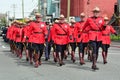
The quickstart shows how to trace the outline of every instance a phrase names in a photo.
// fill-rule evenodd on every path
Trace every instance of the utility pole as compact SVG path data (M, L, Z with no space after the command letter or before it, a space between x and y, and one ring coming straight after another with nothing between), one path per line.
M38 0L38 11L40 14L40 0Z
M15 11L16 5L14 4L12 5L13 11L13 20L15 20Z
M67 12L67 19L69 22L70 12L70 1L72 0L66 0L68 1Z
M23 23L24 21L24 0L22 0L22 13Z
M9 17L10 11L8 11L7 14L7 18L8 22L7 20L9 26Z

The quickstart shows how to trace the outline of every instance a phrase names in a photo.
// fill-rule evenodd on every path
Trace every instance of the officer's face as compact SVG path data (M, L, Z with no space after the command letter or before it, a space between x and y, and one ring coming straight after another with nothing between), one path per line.
M59 19L61 20L58 22L63 23L66 21L64 19Z
M83 21L85 20L85 17L80 17L82 22Z
M107 25L109 22L109 20L104 20L105 24Z
M93 14L94 17L98 17L99 16L99 12L98 11L94 11Z
M41 17L40 16L36 16L36 21L39 21L37 22L41 21Z

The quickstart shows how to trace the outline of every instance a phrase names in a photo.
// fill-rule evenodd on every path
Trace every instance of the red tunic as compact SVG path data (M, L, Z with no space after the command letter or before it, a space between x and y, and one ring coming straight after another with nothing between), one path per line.
M14 32L15 36L15 41L18 42L22 42L23 35L22 32L23 28L21 28L17 27L15 30L15 34Z
M89 27L87 27L83 30L85 31L82 31L81 37L82 39L82 43L88 43L89 41Z
M58 45L65 45L68 44L68 38L69 38L69 35L68 34L69 34L69 25L64 23L63 24L60 24L60 23L59 24L54 24L53 27L54 28L55 38L54 38L54 41L56 44L58 44ZM59 26L59 25L61 25ZM60 26L62 26L60 27ZM63 27L61 28L61 27ZM70 33L72 35L71 33Z
M26 38L28 38L29 34L28 29L29 31L29 25L25 25L23 28L22 33L23 33L23 37L22 42L26 42Z
M71 43L75 43L76 42L75 39L75 25L71 25L69 31L70 32L71 32L73 36L72 35L72 39L68 38L70 44ZM69 35L70 37L70 34Z
M29 36L29 41L28 42L36 43L41 44L45 43L45 37L48 33L46 26L44 22L31 22L30 25L28 32Z
M88 18L84 26L83 27L83 32L85 28L88 27L89 27L89 40L96 41L102 41L102 33L101 33L103 25L104 25L104 21L102 17L96 17L98 18L93 17L89 17L91 18Z
M81 21L82 22L77 22L75 25L75 34L76 42L81 42L82 40L81 33L82 35L82 29L85 22Z
M109 25L107 26L106 26L105 30L102 31L102 44L110 44L111 42L110 37L110 33L115 33L116 32L113 28L113 27Z
M50 33L48 37L48 42L52 41L50 40L54 41L55 34L54 33L54 28L52 26L50 29Z

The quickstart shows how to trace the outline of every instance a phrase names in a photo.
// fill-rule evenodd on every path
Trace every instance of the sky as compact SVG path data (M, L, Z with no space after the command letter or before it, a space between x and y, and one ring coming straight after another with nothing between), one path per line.
M12 17L13 17L13 13L14 13L13 9L13 5L14 3L16 8L15 9L15 17L18 18L22 18L22 0L0 0L0 13L5 13L9 12L9 16ZM32 13L32 10L37 8L37 1L39 0L24 0L24 5L25 17L28 17L30 13L31 11Z

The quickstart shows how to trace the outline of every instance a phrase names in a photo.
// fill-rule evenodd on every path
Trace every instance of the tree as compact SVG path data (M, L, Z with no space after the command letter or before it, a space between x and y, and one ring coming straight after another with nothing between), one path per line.
M6 26L7 22L6 18L4 17L0 19L0 26Z

